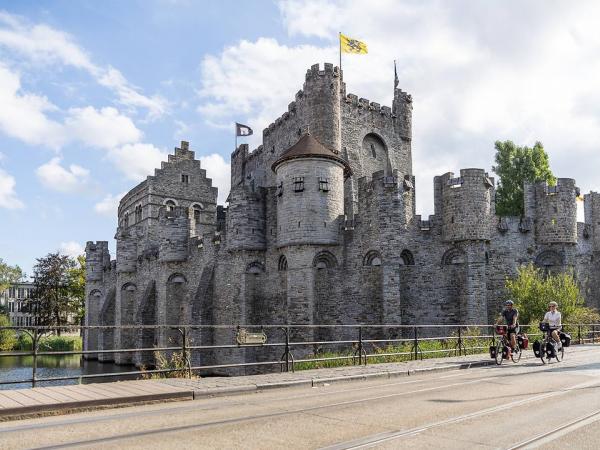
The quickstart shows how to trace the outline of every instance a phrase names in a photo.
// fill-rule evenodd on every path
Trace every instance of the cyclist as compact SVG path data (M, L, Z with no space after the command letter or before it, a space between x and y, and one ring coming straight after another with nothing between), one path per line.
M505 307L501 314L497 323L500 323L504 319L508 328L508 335L510 339L511 350L514 351L517 345L516 341L517 341L516 337L519 331L518 316L518 310L514 307L514 303L512 300L508 300L504 303Z
M549 303L549 311L545 313L543 321L544 322L549 324L553 340L557 343L557 348L560 348L561 343L560 339L559 332L562 327L561 318L561 314L558 310L558 306L556 302L553 301Z

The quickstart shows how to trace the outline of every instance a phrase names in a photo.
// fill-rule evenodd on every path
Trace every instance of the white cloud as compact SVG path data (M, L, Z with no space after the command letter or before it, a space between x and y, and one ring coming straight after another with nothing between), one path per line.
M225 161L221 155L214 153L209 155L200 157L201 165L207 172L207 177L212 179L212 186L218 188L218 204L224 204L230 190L230 180L231 182L230 174L231 168L229 163Z
M77 139L89 146L110 149L124 144L136 142L142 138L142 132L138 129L130 118L122 114L116 109L112 107L107 107L99 109L89 106L84 108L71 108L65 122L68 133L73 139Z
M66 242L61 242L59 246L59 251L61 254L65 254L73 258L75 258L85 253L85 248L79 243L75 241L70 241Z
M45 145L56 148L64 144L65 138L61 124L48 118L46 112L58 109L48 101L45 97L23 92L21 88L20 76L0 63L0 129L6 134L32 145Z
M531 146L535 140L541 140L549 153L554 172L561 177L576 177L583 191L600 188L597 175L600 126L596 101L600 87L600 61L596 56L600 48L600 34L596 31L600 17L600 3L589 1L578 2L577 8L559 3L550 8L540 3L456 1L450 6L438 1L404 2L385 0L369 3L368 9L361 0L325 2L314 0L291 0L278 3L289 35L321 39L321 45L285 46L272 39L260 38L253 42L243 41L203 60L199 110L207 121L223 125L245 117L256 130L262 128L283 113L302 83L305 70L313 64L324 61L338 63L337 31L342 30L351 36L365 41L369 47L369 55L343 55L343 68L347 91L388 106L392 102L393 60L397 59L400 87L413 95L413 157L418 186L418 211L428 214L433 211L432 171L456 171L461 167L480 167L492 170L495 140L508 139ZM258 144L261 135L257 132L251 144Z
M16 194L15 189L16 183L14 177L10 175L4 170L0 169L0 208L13 209L20 209L24 207L23 202L19 200Z
M60 158L56 157L36 169L36 174L41 183L46 187L53 190L61 192L74 192L80 190L88 180L89 176L89 170L75 164L71 164L67 169L60 165Z
M115 166L119 170L128 178L135 181L142 181L149 175L154 175L154 168L160 168L161 162L167 160L167 154L151 144L140 143L129 144L113 149L108 152L108 158Z
M94 209L96 213L109 217L113 218L117 218L118 206L121 199L127 192L123 192L115 195L108 195L99 202L95 204Z
M94 64L87 52L79 46L71 35L44 24L33 24L21 17L0 11L0 46L36 64L49 66L56 65L70 66L85 71L99 84L109 89L115 93L119 103L133 109L142 108L148 110L148 119L154 119L167 113L168 105L167 101L158 95L149 97L142 94L138 88L129 83L118 70L110 66L104 67Z
M306 70L313 62L325 59L331 60L335 53L334 48L323 48L307 45L292 47L281 45L274 39L260 38L255 42L241 41L238 45L228 47L218 56L209 55L204 58L201 66L202 76L200 94L202 101L199 110L208 123L215 123L219 126L231 127L235 116L239 120L243 117L248 118L249 125L256 129L266 126L284 112L296 91L301 88Z

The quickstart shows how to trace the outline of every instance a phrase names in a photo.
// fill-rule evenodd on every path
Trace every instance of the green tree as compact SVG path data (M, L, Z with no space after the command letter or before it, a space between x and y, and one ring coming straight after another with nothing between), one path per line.
M536 182L547 181L549 185L555 185L556 179L550 169L548 156L541 142L536 142L532 148L525 146L517 146L511 141L495 141L496 152L495 159L495 164L492 169L499 177L496 195L496 213L501 216L522 216L524 212L524 193L523 188L524 182Z
M16 334L13 330L7 329L0 329L0 351L10 351L16 346L17 340ZM11 326L10 319L4 315L0 315L0 327L4 327Z
M77 313L77 302L73 297L73 271L76 267L75 261L67 255L62 255L57 252L38 259L34 269L34 288L33 297L28 304L29 309L36 317L40 325L61 327L67 323L69 317ZM60 335L59 327L56 332Z
M19 266L11 266L3 261L0 257L0 294L11 286L19 281L25 276ZM0 304L0 315L7 313L6 309L4 305Z
M69 269L69 282L70 296L72 300L72 307L75 315L74 320L79 324L82 320L85 314L85 285L86 281L85 274L85 255L79 255L76 259L76 264L73 268Z
M543 319L544 314L548 309L549 302L554 301L558 303L563 323L597 320L598 314L594 309L585 307L583 299L573 273L569 271L556 274L546 274L540 269L531 264L519 268L517 278L507 279L505 285L509 296L514 302L519 311L519 321L523 324L535 324Z

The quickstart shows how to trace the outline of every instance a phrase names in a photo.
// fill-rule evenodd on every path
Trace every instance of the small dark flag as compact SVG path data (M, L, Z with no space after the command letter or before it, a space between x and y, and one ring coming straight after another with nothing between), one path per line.
M395 73L394 82L394 89L396 89L398 87L399 81L397 73L396 65L396 61L394 59L394 75Z
M249 136L253 134L253 131L249 126L238 123L236 123L236 136Z

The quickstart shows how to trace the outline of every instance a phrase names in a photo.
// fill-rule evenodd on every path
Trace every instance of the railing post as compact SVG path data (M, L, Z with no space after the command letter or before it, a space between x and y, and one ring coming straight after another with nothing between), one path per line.
M418 333L417 328L418 327L414 326L414 360L416 361L418 358Z
M359 360L359 365L362 365L363 344L362 339L362 327L359 327L359 340L358 344Z
M183 329L180 329L182 336L182 356L183 360L187 366L186 368L188 373L188 378L192 379L191 361L189 355L188 357L187 342L187 328L184 327Z
M590 343L594 344L595 342L595 325L592 325L592 342Z
M34 388L36 387L37 365L37 361L38 339L38 330L35 326L32 342L33 361L32 362L32 387Z
M578 344L581 345L582 343L581 328L581 324L578 324Z
M458 330L458 343L457 341L458 346L458 350L459 356L462 356L462 337L461 328L459 325Z

